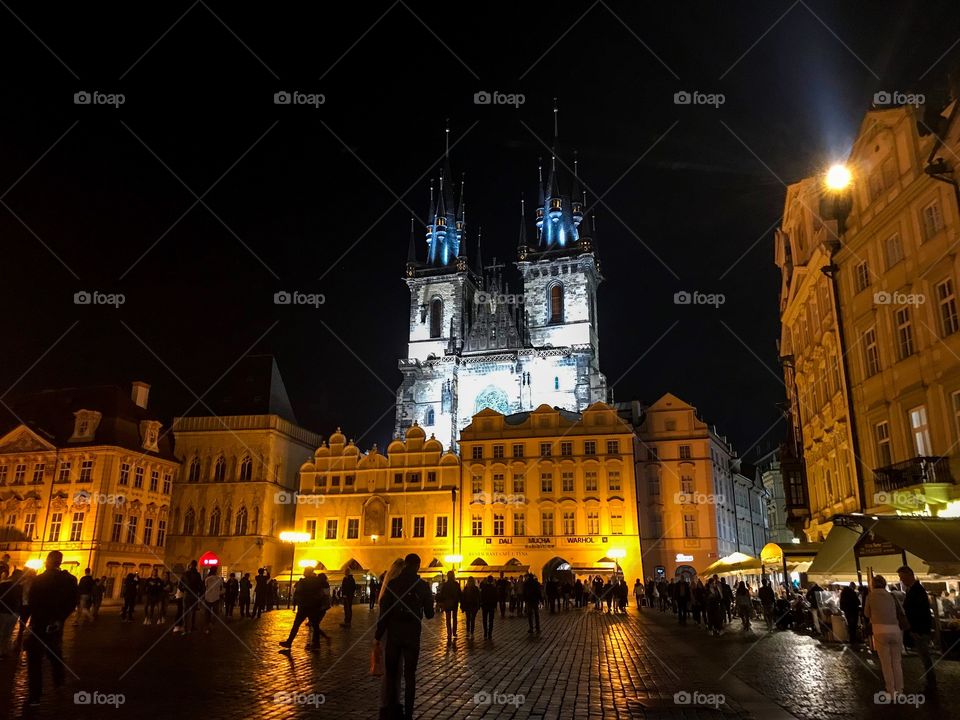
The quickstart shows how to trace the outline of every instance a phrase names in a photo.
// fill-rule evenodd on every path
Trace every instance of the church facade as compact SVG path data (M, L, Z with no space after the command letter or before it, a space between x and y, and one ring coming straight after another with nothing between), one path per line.
M584 195L577 171L562 179L554 156L544 185L541 173L534 242L528 242L526 213L521 202L521 221L516 263L523 285L512 290L504 279L502 264L483 265L478 235L474 257L469 256L462 181L456 203L448 160L443 163L437 196L431 189L424 259L416 249L421 245L412 229L405 278L410 291L408 350L399 363L403 378L397 397L396 434L399 438L415 423L455 452L460 431L470 424L473 415L487 408L505 415L529 411L544 404L579 413L594 402L609 400L606 379L599 369L596 290L602 279L589 224L584 215Z

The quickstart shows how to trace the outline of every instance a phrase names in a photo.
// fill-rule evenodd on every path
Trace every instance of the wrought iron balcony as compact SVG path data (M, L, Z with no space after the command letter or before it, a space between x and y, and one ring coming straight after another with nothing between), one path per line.
M888 491L898 490L916 485L937 483L946 484L955 484L955 480L952 476L949 464L949 458L945 456L918 456L906 461L900 462L886 467L874 469L877 490Z

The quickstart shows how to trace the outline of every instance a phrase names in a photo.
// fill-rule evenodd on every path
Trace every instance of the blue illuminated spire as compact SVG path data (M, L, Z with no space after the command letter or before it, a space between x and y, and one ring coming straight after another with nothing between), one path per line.
M453 183L449 160L449 124L445 131L446 144L444 158L439 177L439 185L435 202L431 182L431 198L427 229L428 254L427 264L434 267L454 267L459 253L461 239L465 230L465 204L463 194L464 179L461 183L460 207L455 206Z
M540 231L541 246L547 250L564 249L577 243L577 227L582 217L582 209L579 205L580 197L576 198L577 202L576 216L571 196L563 191L559 177L563 166L559 159L558 144L558 109L555 98L554 115L554 143L545 194L537 214Z

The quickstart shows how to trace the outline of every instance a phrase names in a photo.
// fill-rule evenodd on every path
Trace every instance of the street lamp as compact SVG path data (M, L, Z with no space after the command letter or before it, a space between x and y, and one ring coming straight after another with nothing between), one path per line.
M456 565L460 564L463 560L463 556L459 554L449 554L444 557L444 561L448 564L454 566L454 570L456 571Z
M37 571L44 567L44 561L40 559L30 559L25 562L25 566L30 569Z
M852 180L852 174L849 168L844 164L840 163L836 163L829 168L825 176L825 184L828 189L835 192L845 190L850 184Z
M290 575L288 589L288 610L291 606L292 602L293 574L294 565L296 544L308 542L312 539L310 533L294 531L284 531L279 534L279 538L282 542L291 543L292 551Z
M619 560L626 557L626 550L622 548L612 548L607 553L608 557L613 558L615 562L615 571L616 575L620 576Z

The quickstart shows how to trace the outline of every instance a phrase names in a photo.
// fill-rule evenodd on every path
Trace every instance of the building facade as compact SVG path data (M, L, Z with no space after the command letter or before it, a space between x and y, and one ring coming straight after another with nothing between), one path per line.
M426 258L421 258L412 228L405 279L410 291L408 350L399 365L404 378L397 394L396 437L416 422L447 448L455 449L458 435L484 407L506 414L532 410L542 404L578 411L607 398L606 380L599 369L599 342L597 328L597 289L602 279L587 220L583 217L584 197L578 176L563 179L554 159L545 186L541 180L534 243L527 242L527 219L521 203L521 228L516 261L523 283L512 291L503 277L503 264L483 265L478 235L475 257L468 256L463 184L456 205L449 166L445 161L436 198L431 195L426 232Z
M766 501L766 511L769 542L783 543L790 542L796 537L787 523L787 512L784 479L781 469L781 453L778 449L767 453L758 458L756 462L756 472L758 480L763 485Z
M172 436L148 409L149 385L135 381L129 395L117 387L109 386L52 390L26 396L12 403L13 417L9 418L0 440L0 507L2 520L0 553L9 553L14 567L41 566L46 553L57 549L64 554L64 568L81 577L88 566L96 576L108 576L106 598L119 598L121 578L131 571L147 575L154 569L162 570L169 533L171 492L180 465L173 454Z

